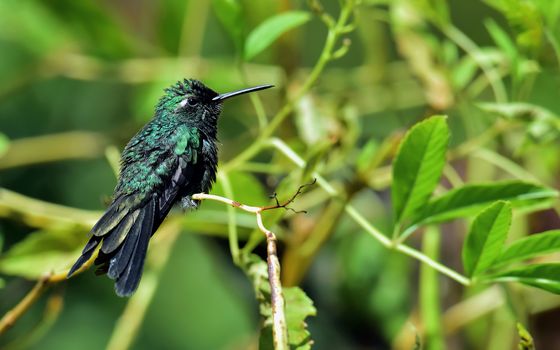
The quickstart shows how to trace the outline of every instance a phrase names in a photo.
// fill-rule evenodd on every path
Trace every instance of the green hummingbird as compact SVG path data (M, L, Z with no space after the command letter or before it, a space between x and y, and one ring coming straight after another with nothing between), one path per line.
M115 281L115 293L120 296L130 296L137 289L142 273L149 240L175 204L180 204L184 209L197 208L200 203L190 197L194 194L209 191L216 179L218 161L217 138L217 122L225 100L239 95L269 88L273 85L262 85L223 94L219 94L197 80L186 79L167 88L156 106L154 117L127 144L121 156L121 170L111 203L104 214L90 231L92 235L79 257L67 274L69 279L92 255L101 244L98 255L94 262L99 274L106 274Z

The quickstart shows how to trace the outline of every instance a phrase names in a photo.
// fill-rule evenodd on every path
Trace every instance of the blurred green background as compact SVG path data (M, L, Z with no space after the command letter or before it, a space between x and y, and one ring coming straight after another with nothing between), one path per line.
M226 163L249 146L259 134L257 117L259 105L271 117L301 88L321 53L329 31L314 12L320 3L293 0L139 1L0 0L0 187L28 197L87 211L84 224L51 218L33 220L12 208L5 191L0 194L0 310L3 315L25 295L39 274L68 267L81 249L92 218L103 210L116 182L109 160L150 117L163 88L183 78L198 78L218 92L258 84L275 83L276 89L260 93L260 101L242 98L227 103L220 121L221 162ZM485 1L433 0L362 1L353 6L352 27L336 44L349 50L322 70L313 88L295 103L295 108L275 133L331 181L375 225L385 230L391 225L387 165L403 132L415 122L435 113L447 114L452 132L451 148L468 145L450 163L462 182L487 181L516 177L559 188L560 0L489 0ZM301 286L317 307L317 316L306 319L317 349L411 349L418 326L418 262L387 251L342 214L338 204L319 189L312 189L294 202L293 208L308 210L308 214L275 213L268 220L281 239L280 248L285 284ZM154 298L130 308L141 325L131 349L248 349L258 346L259 313L250 280L232 263L228 242L228 211L222 204L204 203L199 211L186 215L167 262L152 256L166 249L150 249L148 267L142 283L153 287ZM111 281L89 271L50 289L0 340L0 347L8 349L105 349L128 300L115 297ZM476 304L460 323L447 314L446 349L515 349L515 319L527 319L539 349L559 349L560 297L534 290L518 300L510 294ZM250 160L227 170L235 200L252 205L266 205L272 192L288 197L306 178L280 154L267 150ZM247 34L268 18L291 10L308 11L310 17L252 58L245 55ZM550 209L516 218L511 234L516 237L559 227L558 211ZM445 224L440 257L445 264L459 270L465 223ZM441 308L446 311L472 294L446 278L441 279ZM255 228L253 216L236 212L240 238L245 241ZM321 6L336 19L346 1L323 0ZM312 253L301 259L297 247L308 241ZM21 212L35 210L23 200ZM497 132L482 140L478 137L495 128ZM265 257L262 243L254 252ZM221 183L215 193L225 193ZM515 316L507 304L515 304Z

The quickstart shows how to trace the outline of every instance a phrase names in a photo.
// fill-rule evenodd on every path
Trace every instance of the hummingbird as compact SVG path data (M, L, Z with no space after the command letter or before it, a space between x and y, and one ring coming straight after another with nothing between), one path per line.
M96 274L105 274L114 281L116 294L123 297L132 295L139 285L150 238L154 234L173 206L177 204L185 209L196 209L200 202L191 198L192 194L209 192L215 181L218 163L217 124L225 99L269 88L273 85L262 85L222 94L215 92L196 79L185 79L165 89L155 109L154 117L129 141L121 155L120 175L112 197L112 201L107 210L91 230L91 236L80 256L67 274L68 279L89 259L100 245L99 253L94 262L98 267Z

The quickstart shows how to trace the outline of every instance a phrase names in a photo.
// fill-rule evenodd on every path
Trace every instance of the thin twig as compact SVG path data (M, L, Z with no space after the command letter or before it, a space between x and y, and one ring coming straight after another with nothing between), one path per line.
M27 312L30 308L49 287L66 280L68 271L64 271L56 274L49 274L39 279L31 291L14 307L5 314L0 321L0 336L10 329L21 316ZM94 261L97 254L95 254L74 274L78 274L86 270Z
M271 298L273 327L273 339L275 350L289 350L288 343L287 327L284 309L285 305L280 278L280 263L277 255L276 242L276 235L270 230L265 227L262 218L262 212L269 210L282 208L288 210L296 211L288 206L302 193L304 188L315 183L315 179L313 182L300 186L294 195L283 203L279 202L275 193L273 197L277 203L275 205L259 207L246 205L225 197L203 193L193 195L191 199L198 200L212 200L224 203L256 215L257 225L260 231L265 234L267 243L267 256L268 278L271 289Z

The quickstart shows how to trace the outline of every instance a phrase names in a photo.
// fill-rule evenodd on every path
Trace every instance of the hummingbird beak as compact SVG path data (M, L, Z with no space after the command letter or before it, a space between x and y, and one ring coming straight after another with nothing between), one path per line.
M253 92L266 89L273 87L273 85L259 85L261 86L250 87L252 88L247 88L235 91L222 94L219 95L213 98L212 101L223 101L232 97L247 93Z

